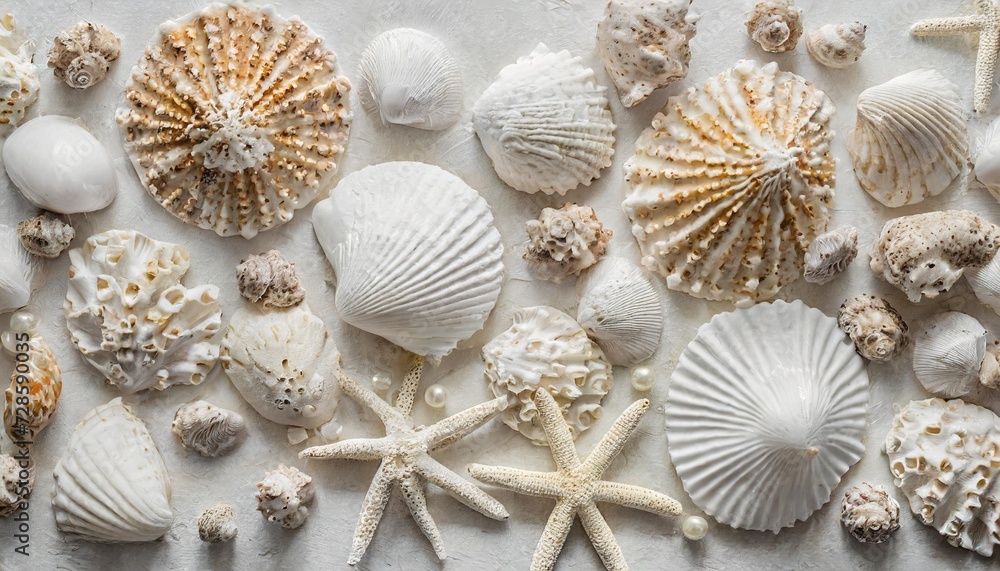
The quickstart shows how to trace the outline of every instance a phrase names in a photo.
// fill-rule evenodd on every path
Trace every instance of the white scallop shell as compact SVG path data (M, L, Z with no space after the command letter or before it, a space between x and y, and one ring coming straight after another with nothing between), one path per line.
M799 301L789 303L778 301L718 315L699 329L697 337L686 348L672 377L666 404L668 442L671 460L693 502L720 522L741 529L777 531L807 518L827 502L841 478L863 455L868 395L868 378L864 362L833 319Z
M947 311L925 319L914 338L913 365L914 373L925 389L936 395L952 398L966 395L978 384L981 365L986 354L987 331L979 321L970 315L955 311Z
M362 82L360 93L362 104L368 112L379 116L384 124L399 124L427 130L443 130L454 124L461 112L464 95L461 75L457 63L445 45L438 39L424 32L409 28L398 28L382 33L371 42L362 54L358 69Z
M573 57L568 51L550 52L544 44L539 44L532 53L503 68L489 88L481 95L474 108L473 124L484 149L489 156L499 177L514 189L529 193L564 194L582 184L586 186L599 177L602 169L610 165L614 149L614 128L604 88L597 83L594 71L583 66L581 57Z
M23 31L19 28L13 15L8 13L0 16L0 136L6 134L11 128L16 127L23 118L29 106L37 100L40 87L39 69L32 63L34 52L34 45Z
M77 426L66 451L54 469L52 502L57 528L61 531L74 534L85 540L100 542L139 542L159 539L170 527L174 518L170 505L171 487L166 467L144 423L123 404L120 397L91 410Z
M826 230L832 198L836 160L831 156L829 120L834 108L829 98L811 83L794 74L780 71L774 62L763 66L745 59L729 70L671 99L637 140L635 154L624 166L629 191L623 205L642 253L644 266L665 276L668 288L710 300L728 300L741 305L769 299L785 285L801 276L805 252L812 241ZM697 121L693 117L712 117L711 121Z
M910 72L863 91L857 101L857 121L848 144L858 182L874 198L886 206L894 207L919 203L928 197L940 194L960 175L967 161L968 151L966 116L958 87L935 70L923 69Z
M36 266L26 251L20 246L15 228L0 224L0 314L12 311L27 305L33 290L33 284L36 272Z
M1000 256L994 255L986 265L978 268L967 268L963 273L979 301L991 308L995 312L1000 314Z
M382 337L414 353L438 360L482 328L495 304L503 281L502 244L487 202L459 178L435 166L412 162L392 162L367 167L348 176L337 187L333 197L317 204L313 212L313 226L320 243L337 276L336 303L341 318L349 324Z
M994 119L989 125L985 133L981 145L976 154L974 170L975 178L985 185L994 197L1000 200L1000 119Z
M658 347L664 326L663 312L658 293L649 276L643 269L623 258L607 258L592 268L578 284L580 294L577 315L577 321L598 344L613 365L631 366L652 356Z

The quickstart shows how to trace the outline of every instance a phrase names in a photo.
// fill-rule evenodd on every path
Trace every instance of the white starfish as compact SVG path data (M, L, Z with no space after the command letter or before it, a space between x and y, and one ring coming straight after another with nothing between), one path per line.
M584 462L580 461L570 432L556 402L547 391L538 391L534 400L557 468L556 472L535 472L512 468L471 464L468 471L477 480L509 489L522 494L555 499L556 505L548 520L533 557L531 570L548 570L553 568L577 514L593 545L608 569L623 570L628 567L610 528L594 502L607 502L663 515L681 515L681 506L676 500L655 491L637 486L601 480L601 476L621 450L648 409L649 401L644 399L634 403L616 421Z
M413 403L423 370L424 358L418 357L417 364L406 374L394 408L372 392L344 375L339 376L340 387L354 399L374 411L386 427L386 436L379 438L358 438L306 449L299 454L299 458L366 460L381 460L381 464L366 495L355 531L352 549L348 562L352 566L360 561L372 539L394 488L399 487L405 502L420 529L431 543L440 560L446 557L442 538L427 507L423 480L436 484L467 506L493 519L507 519L508 513L501 504L471 483L430 457L430 453L441 449L463 438L501 412L506 406L506 398L500 398L481 404L446 418L430 426L415 426L411 416Z
M1000 49L1000 7L997 0L975 0L976 15L922 20L912 25L911 32L916 36L944 36L966 34L980 34L975 72L976 76L974 91L974 109L978 114L986 111L991 96Z

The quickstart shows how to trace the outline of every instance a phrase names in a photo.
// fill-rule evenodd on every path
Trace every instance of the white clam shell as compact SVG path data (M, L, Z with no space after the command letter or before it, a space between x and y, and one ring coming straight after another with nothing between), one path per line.
M671 459L692 501L720 522L736 528L777 532L805 519L827 502L841 478L863 455L869 380L864 362L833 319L799 301L789 303L778 301L718 315L700 328L697 336L685 350L672 377L666 404L668 445Z
M171 487L166 467L144 423L123 404L120 397L94 409L77 425L65 453L54 469L52 503L57 528L61 531L74 534L88 541L105 542L139 542L157 540L170 528L174 517L170 507Z
M429 34L411 28L399 28L382 33L373 40L362 54L358 69L362 82L360 93L362 104L368 112L379 116L384 124L399 124L427 130L443 130L456 122L461 112L464 95L461 76L457 62L443 43Z
M925 389L936 395L952 398L966 395L978 384L981 365L986 354L987 331L977 319L965 313L950 311L941 313L924 320L914 338L913 365L914 373Z
M987 264L979 268L967 268L963 273L977 298L1000 316L1000 256L994 255Z
M984 137L984 141L975 158L974 175L990 192L994 197L1000 200L1000 119L995 119L989 125Z
M32 293L36 266L26 251L20 246L15 229L0 223L0 314L8 312L26 306Z
M85 213L100 210L111 204L118 192L113 163L101 143L75 119L57 115L48 115L30 120L19 127L8 137L3 147L3 161L7 173L26 199L39 208L63 214Z
M502 244L487 202L459 178L435 166L412 162L392 162L367 167L348 176L339 183L332 198L317 203L313 213L313 225L317 237L337 276L336 303L341 318L349 324L382 337L414 353L438 360L482 328L497 300L504 274Z
M808 53L821 64L833 68L844 68L854 64L860 58L866 47L864 43L867 27L858 21L838 25L828 24L806 33L805 40Z

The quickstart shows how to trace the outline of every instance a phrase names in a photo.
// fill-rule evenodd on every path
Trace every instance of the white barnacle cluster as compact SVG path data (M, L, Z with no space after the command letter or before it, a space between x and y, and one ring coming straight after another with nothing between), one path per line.
M267 472L262 480L256 484L257 490L255 497L258 503L257 509L268 521L277 523L287 529L295 529L302 526L309 514L309 509L314 497L312 478L294 467L279 465L277 469Z
M579 276L581 272L594 265L602 257L613 234L611 230L606 228L597 218L596 213L592 207L568 203L559 209L545 208L538 219L527 221L526 228L529 239L524 257L541 276L557 283L570 276Z

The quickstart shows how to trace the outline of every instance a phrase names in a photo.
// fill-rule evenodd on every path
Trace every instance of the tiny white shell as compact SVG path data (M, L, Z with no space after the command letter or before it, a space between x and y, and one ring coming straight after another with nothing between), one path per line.
M203 541L211 543L230 541L236 538L238 531L235 521L235 512L232 506L220 503L209 507L202 513L198 520L199 537Z
M50 214L46 213L21 221L17 226L17 234L20 244L27 252L40 257L51 259L57 258L70 244L75 237L75 229L69 224Z
M925 320L914 337L913 365L914 373L924 388L933 394L951 398L963 396L971 391L979 382L980 369L986 354L987 332L980 322L970 315L953 310L935 315Z
M181 439L183 446L194 450L203 456L215 457L226 453L238 444L246 432L246 426L242 416L234 412L216 406L203 400L183 404L176 412L172 426L172 432Z
M264 479L256 484L257 490L255 497L259 503L257 508L268 521L279 523L285 529L295 529L303 525L309 514L308 506L312 503L314 492L312 484L312 478L294 467L280 466L276 469L266 473Z
M801 11L793 6L794 0L765 0L755 4L748 20L745 24L752 40L756 42L766 51L772 53L780 53L789 51L795 48L802 34Z
M899 505L886 491L884 487L864 482L851 488L845 493L841 506L841 522L854 538L863 543L882 543L888 540L891 534L899 528Z
M14 228L0 224L0 314L15 310L28 304L32 292L36 266L27 253L20 245Z
M809 246L804 257L803 277L808 282L818 284L826 283L842 273L858 254L858 233L855 227L848 226L837 229L818 236Z
M538 219L526 222L526 231L529 238L524 256L538 277L560 283L567 276L579 276L581 272L597 263L605 253L607 244L613 234L612 230L608 229L599 221L593 208L589 206L580 206L574 203L568 203L559 208L544 208Z
M858 21L838 25L828 24L806 33L805 41L808 53L821 64L834 68L845 68L857 62L865 49L864 39L867 27Z

